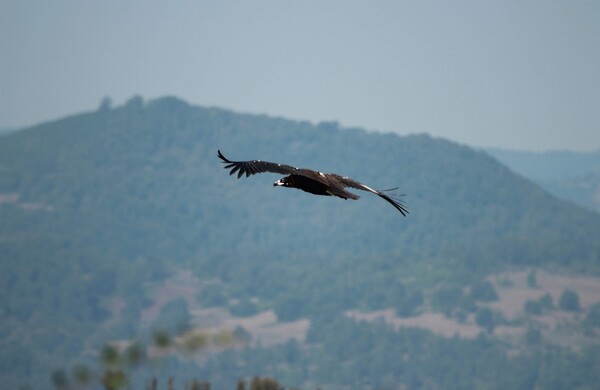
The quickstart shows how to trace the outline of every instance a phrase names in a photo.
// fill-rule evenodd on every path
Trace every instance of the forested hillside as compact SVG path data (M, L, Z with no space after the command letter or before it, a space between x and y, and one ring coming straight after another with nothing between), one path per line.
M155 287L182 270L190 270L198 281L197 304L203 307L222 307L241 317L272 309L280 321L310 320L310 328L304 340L270 348L256 346L217 353L199 367L186 363L173 370L180 373L195 369L217 384L232 384L243 375L276 375L288 385L357 386L357 381L370 388L404 382L409 387L437 388L455 379L469 387L484 382L497 389L516 384L525 387L534 370L540 383L551 380L535 370L542 364L561 366L562 358L584 364L600 356L597 349L578 355L569 350L536 350L520 357L527 364L509 359L506 348L483 335L476 340L446 339L424 330L395 330L387 325L352 321L345 313L350 310L372 311L391 308L405 318L436 307L450 316L475 316L478 301L488 299L473 293L492 273L514 268L535 267L594 274L600 273L600 216L558 200L480 151L424 135L400 136L339 127L335 122L315 124L194 106L172 97L145 102L136 96L119 108L103 104L97 111L70 116L0 137L0 376L5 384L43 383L59 361L66 366L91 357L106 341L143 338L153 326L145 313L156 304ZM232 160L259 159L347 175L375 188L398 187L411 214L405 218L386 202L371 194L358 191L359 201L345 201L272 186L278 175L264 174L238 180L227 173L216 157L217 148ZM436 304L436 291L459 291L455 302ZM597 378L587 373L573 377L586 385ZM449 356L466 356L460 364ZM485 350L489 360L478 359ZM514 374L509 384L505 371ZM533 370L520 372L525 364Z

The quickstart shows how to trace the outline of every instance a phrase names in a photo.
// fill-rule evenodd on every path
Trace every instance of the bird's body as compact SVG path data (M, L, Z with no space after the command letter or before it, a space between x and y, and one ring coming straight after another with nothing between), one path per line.
M298 172L289 175L274 183L275 186L281 186L299 189L316 195L335 196L345 199L356 199L360 198L356 195L344 190L341 182L345 179L335 174L327 174L307 169L298 169Z
M288 175L274 183L274 186L280 186L292 188L296 188L315 195L332 196L355 200L360 197L343 189L348 187L370 192L379 196L394 206L404 217L409 212L400 201L381 191L373 189L357 181L347 177L331 173L325 173L308 169L298 168L287 165L258 160L246 161L230 161L218 150L218 157L226 164L225 169L231 169L230 176L237 172L238 179L245 174L247 177L254 174L266 172L278 173Z

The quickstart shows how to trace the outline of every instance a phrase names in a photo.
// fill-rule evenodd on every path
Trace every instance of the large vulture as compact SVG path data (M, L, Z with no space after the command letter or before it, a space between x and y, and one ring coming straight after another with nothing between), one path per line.
M218 157L226 164L224 169L231 169L230 176L237 172L238 179L245 174L247 177L258 173L269 172L288 175L276 181L273 185L299 189L316 195L335 196L345 199L358 199L360 197L343 189L348 187L370 192L384 199L395 207L405 217L408 213L406 207L397 199L392 198L393 194L387 194L383 191L391 191L396 189L384 190L382 191L371 188L366 185L347 177L331 173L325 173L306 169L298 168L287 165L258 160L246 161L232 161L226 158L219 150Z

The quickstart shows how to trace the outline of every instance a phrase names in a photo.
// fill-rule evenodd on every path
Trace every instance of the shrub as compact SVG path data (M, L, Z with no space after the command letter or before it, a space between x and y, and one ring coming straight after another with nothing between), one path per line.
M542 315L543 311L543 309L542 305L539 301L527 300L525 304L524 305L524 309L525 313L532 315Z
M577 293L569 289L565 289L561 295L559 302L559 307L564 310L574 312L580 311L579 297Z

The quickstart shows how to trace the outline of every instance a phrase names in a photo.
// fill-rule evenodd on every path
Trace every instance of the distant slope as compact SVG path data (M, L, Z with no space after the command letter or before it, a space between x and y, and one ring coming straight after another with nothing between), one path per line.
M13 132L17 130L16 128L8 127L0 127L0 136Z
M555 151L539 152L526 152L491 148L485 150L517 172L533 179L543 181L549 181L591 175L600 175L600 151L588 152Z
M120 107L79 114L35 126L0 138L0 269L1 322L0 327L0 376L5 379L38 375L59 360L78 355L84 341L89 349L111 338L135 337L140 327L140 312L149 304L146 286L162 281L174 268L190 268L201 278L217 280L224 286L222 294L235 300L252 298L286 318L317 317L351 308L400 307L423 289L422 284L452 279L467 283L486 273L511 266L548 265L574 270L600 272L600 216L554 198L532 182L520 177L483 152L424 135L402 136L339 128L335 123L313 124L257 115L239 114L215 108L196 107L171 97L145 102L137 96ZM259 159L343 174L377 188L399 187L411 213L406 219L380 198L364 192L358 202L327 198L271 186L278 176L266 174L239 180L227 173L216 157L217 148L233 159ZM118 318L111 317L117 297L125 307Z
M528 152L521 152L498 149L487 149L489 153L516 172L535 181L551 193L563 199L568 200L592 210L600 212L600 151L585 153L581 152L553 151L540 153Z

